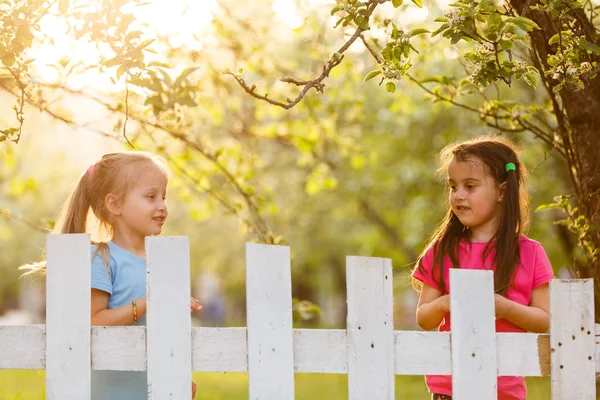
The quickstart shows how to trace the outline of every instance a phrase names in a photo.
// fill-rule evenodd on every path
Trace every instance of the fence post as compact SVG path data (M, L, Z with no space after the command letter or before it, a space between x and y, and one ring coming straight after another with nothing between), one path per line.
M46 394L48 400L79 399L90 399L91 377L90 330L91 290L91 257L90 236L86 234L59 235L51 234L47 236L47 268L46 283L47 287L46 318Z
M393 301L392 268L390 259L348 256L346 261L347 291L347 307L348 384L350 400L369 399L395 399L394 344L393 321Z
M450 268L451 334L452 356L452 384L453 400L497 400L497 354L495 324L494 290L493 271L463 270Z
M294 368L293 345L292 312L291 272L289 247L246 243L246 287L248 351L249 394L250 400L294 400Z
M191 399L192 364L191 357L190 274L189 241L188 237L146 237L147 266L147 350L148 400L179 399Z
M553 280L550 284L550 335L551 357L551 379L552 399L559 400L565 399L592 400L596 398L595 332L594 309L594 291L593 278L583 280Z

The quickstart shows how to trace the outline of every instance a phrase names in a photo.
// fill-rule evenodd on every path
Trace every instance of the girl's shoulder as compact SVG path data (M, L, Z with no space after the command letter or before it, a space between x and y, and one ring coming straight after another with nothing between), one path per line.
M522 234L519 240L520 254L522 259L532 258L536 258L540 254L545 255L545 251L541 243L528 237Z
M535 240L530 238L523 234L521 234L519 238L519 244L521 247L534 249L535 248L542 247L541 243Z
M113 250L111 247L110 242L103 242L99 243L95 243L91 245L91 252L92 264L102 262L104 265L113 267L116 265L116 261L113 255Z

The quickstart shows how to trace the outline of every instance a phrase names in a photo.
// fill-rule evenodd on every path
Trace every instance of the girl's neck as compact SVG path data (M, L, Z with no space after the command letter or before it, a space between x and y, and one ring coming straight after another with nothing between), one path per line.
M486 243L492 240L496 234L497 230L482 230L480 229L475 231L471 230L470 233L469 238L471 242L476 243L480 242L482 243Z
M141 258L146 259L145 242L144 238L139 238L128 235L122 235L115 231L112 238L112 242L118 246L124 249Z

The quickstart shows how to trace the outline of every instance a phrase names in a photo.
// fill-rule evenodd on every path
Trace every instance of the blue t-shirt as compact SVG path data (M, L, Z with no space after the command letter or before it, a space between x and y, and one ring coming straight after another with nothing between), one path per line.
M91 288L101 290L110 294L107 308L111 309L130 304L132 300L136 300L146 296L146 264L145 260L123 249L112 242L108 242L110 254L110 270L106 265L100 251L94 256L97 246L92 246L91 279ZM147 372L131 371L100 371L92 370L91 400L147 400ZM138 324L145 325L147 319L143 316L139 318Z

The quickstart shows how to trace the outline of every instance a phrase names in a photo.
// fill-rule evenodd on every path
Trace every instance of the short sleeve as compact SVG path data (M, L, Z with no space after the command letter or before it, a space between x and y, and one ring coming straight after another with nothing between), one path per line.
M111 296L113 293L113 288L111 276L112 264L109 271L99 251L93 258L91 262L91 288L100 290L109 293Z
M424 256L420 259L419 263L412 273L412 277L436 289L440 290L438 283L435 282L434 276L432 272L434 255L433 246L431 246L426 252Z
M550 262L544 249L540 244L537 244L535 251L534 262L533 280L532 281L533 285L532 288L534 289L538 287L547 283L554 278L554 274Z

